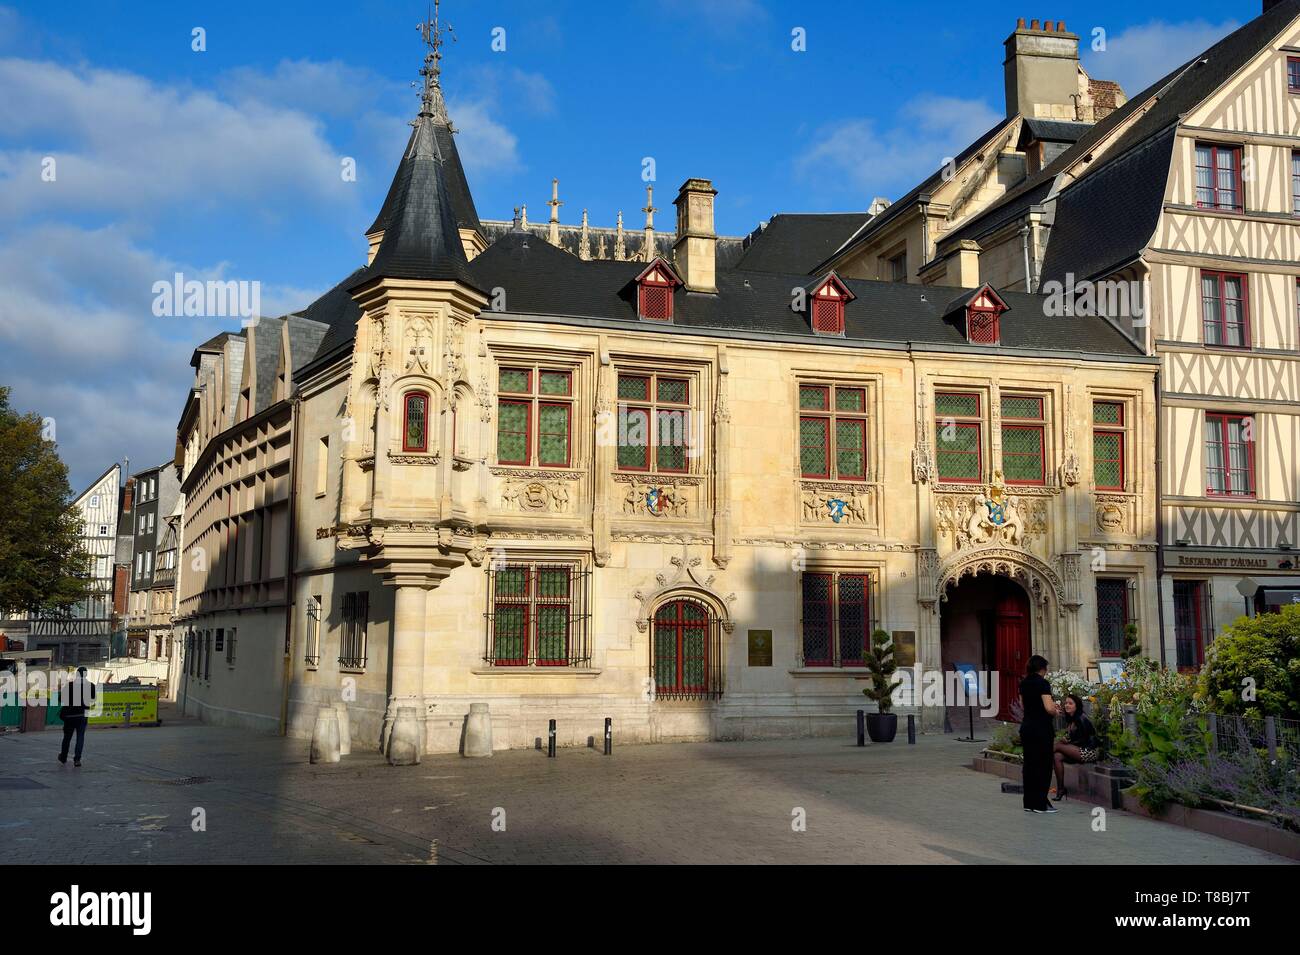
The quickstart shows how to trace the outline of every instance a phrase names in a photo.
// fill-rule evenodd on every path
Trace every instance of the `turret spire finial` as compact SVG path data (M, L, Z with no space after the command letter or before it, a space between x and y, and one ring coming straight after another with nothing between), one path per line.
M440 62L442 58L441 50L448 36L454 43L456 39L453 26L440 20L440 0L434 0L426 20L416 25L427 48L420 74L423 78L421 115L428 115L443 123L449 123L440 85Z

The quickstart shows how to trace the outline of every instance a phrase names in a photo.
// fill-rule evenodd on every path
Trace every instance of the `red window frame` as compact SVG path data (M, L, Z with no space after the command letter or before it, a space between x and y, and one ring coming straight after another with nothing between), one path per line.
M997 309L971 307L967 309L967 340L973 344L985 344L996 345L1000 343L1000 315Z
M1007 431L1024 431L1037 432L1039 436L1039 477L1035 479L1016 479L1006 478L1005 483L1010 485L1033 486L1043 486L1046 482L1046 423L1045 414L1046 402L1042 396L1034 395L1009 394L1001 397L1033 400L1038 402L1039 416L1032 419L1012 417L1002 414L1002 430L1004 437ZM1007 473L1006 462L1007 453L1005 437L1002 443L1003 474ZM1015 452L1011 453L1016 456L1024 456Z
M871 575L867 573L828 571L804 572L801 582L801 658L803 667L864 667L872 631L873 583ZM861 585L862 600L861 617L862 632L859 644L860 656L851 659L843 657L843 610L845 605L841 584L846 580L858 580ZM807 628L810 605L821 610L821 620L829 630L825 651L829 657L810 658L808 654ZM814 579L825 580L826 599L813 603L809 601L807 583Z
M1294 94L1300 94L1300 57L1290 56L1287 59L1287 80L1288 92Z
M1203 142L1198 142L1195 146L1195 162L1196 176L1194 184L1196 191L1196 205L1201 208L1240 212L1244 210L1244 193L1242 175L1242 148L1237 145ZM1222 152L1232 156L1233 195L1235 199L1231 205L1225 204L1220 200L1220 194L1224 191L1219 182L1219 156ZM1210 173L1210 201L1203 200L1201 196L1200 173L1201 169L1208 169ZM1202 150L1208 151L1209 165L1201 163Z
M866 386L814 383L798 383L799 409L798 447L801 477L812 479L831 479L852 482L865 482L869 471L868 448L868 394ZM861 473L842 473L839 466L840 446L839 426L841 422L856 424L862 437L858 449L861 454ZM820 424L822 433L821 446L824 450L825 469L823 474L804 470L803 451L812 445L804 444L804 422ZM861 395L861 410L840 409L838 398L841 393L856 393ZM803 407L802 397L805 391L818 391L824 396L821 408Z
M1218 271L1201 269L1199 274L1198 291L1201 303L1203 345L1207 347L1246 350L1251 348L1252 336L1249 303L1249 282L1248 273ZM1228 331L1226 302L1230 301L1226 295L1227 281L1233 279L1239 280L1240 288L1239 308L1241 316L1242 344L1232 344L1228 342ZM1211 323L1206 313L1206 303L1203 285L1204 278L1214 278L1216 283L1216 299L1218 303L1218 313L1214 318L1213 324L1218 328L1222 342L1209 342L1206 332Z
M405 394L403 401L403 427L402 448L404 452L427 452L429 441L429 415L430 401L429 394L424 391L413 391ZM423 402L423 440L418 446L411 444L408 440L410 433L410 416L412 404L417 400Z
M674 288L671 282L664 283L652 281L648 278L642 280L638 286L638 314L640 318L653 321L671 322L673 318Z
M1096 483L1096 465L1098 461L1095 455L1096 443L1094 439L1094 488L1098 490L1124 490L1126 482L1126 469L1125 465L1126 447L1126 430L1124 404L1118 401L1094 401L1094 437L1099 434L1108 434L1116 436L1118 440L1118 483L1114 485ZM1096 422L1095 408L1099 405L1114 406L1118 411L1118 420L1114 422ZM1114 460L1110 458L1101 458L1103 462Z
M935 459L939 480L956 483L982 483L984 473L982 432L983 420L982 396L979 392L945 391L935 393L936 411L938 399L944 396L963 397L973 397L976 402L976 411L974 415L956 415L940 417L936 412L935 423ZM973 430L976 436L975 448L976 466L976 477L960 477L944 475L942 471L943 454L954 455L969 455L970 452L955 450L944 451L939 431L946 426L944 421L951 421L958 430Z
M830 296L819 292L813 296L812 305L812 329L816 334L827 335L843 335L845 331L845 303L843 298Z
M1233 413L1206 413L1205 418L1207 425L1215 425L1219 432L1219 444L1222 449L1223 466L1220 470L1224 490L1217 490L1210 487L1209 477L1212 469L1209 460L1209 450L1207 446L1206 473L1206 494L1210 497L1241 499L1254 499L1256 494L1255 443L1252 439L1241 442L1246 452L1246 472L1249 489L1242 494L1234 490L1232 482L1231 445L1229 441L1229 425L1231 421L1250 422L1247 426L1253 435L1254 425L1254 415Z
M1300 217L1300 150L1293 150L1291 157L1291 169L1293 209L1293 216Z
M664 693L676 695L701 695L707 693L710 685L710 667L714 664L709 658L712 639L712 628L715 624L714 617L703 604L687 599L678 599L663 605L656 610L652 620L652 642L656 659L655 678L656 693ZM700 684L685 684L685 670L684 637L687 630L701 627L704 631L703 646L703 665ZM675 647L675 671L672 684L666 684L658 662L661 657L657 651L661 627L671 632ZM684 611L686 606L698 607L703 613L703 621L687 620ZM660 620L665 611L674 610L673 620Z
M619 444L616 453L616 468L622 471L669 473L688 473L690 469L690 454L683 454L680 466L665 465L660 456L661 420L667 415L681 415L684 435L689 436L691 424L691 377L687 374L671 371L663 373L656 371L627 371L617 374L615 383L634 380L645 382L644 397L632 398L618 397L620 438L630 430L629 423L633 416L641 417L644 424L645 443L641 463L637 465L625 464L620 460L623 448L634 448L638 446ZM663 382L681 383L684 389L683 401L672 401L661 397L661 386ZM685 450L690 451L689 439Z
M524 585L522 594L502 596L499 591L494 595L493 610L494 644L493 666L525 666L534 658L537 666L568 666L571 647L573 611L573 569L561 566L520 563L503 566L498 572L522 572ZM541 638L537 630L543 616L539 607L557 606L565 608L565 626L564 643L561 656L541 658ZM522 656L501 657L497 652L495 629L499 624L502 608L518 608L523 610L521 649ZM562 597L540 595L540 575L545 572L566 570L565 591Z
M567 402L539 401L537 405L538 425L538 467L568 468L572 459L572 404ZM563 461L549 461L545 462L541 460L541 447L542 439L549 436L556 436L560 432L546 432L542 430L543 411L549 408L557 408L564 411L564 429L565 453Z
M498 371L497 463L501 465L520 466L534 466L546 468L568 468L573 460L573 369L549 367L544 365L530 366L503 364ZM560 407L565 409L565 462L542 462L536 459L540 456L541 410L546 407ZM510 434L524 434L524 456L522 460L507 459L502 456L500 436L502 432L501 409L508 406L519 406L525 409L525 427L523 432L509 430ZM503 390L500 383L503 371L525 374L526 388L521 391ZM542 380L545 375L559 375L565 378L565 392L542 393Z

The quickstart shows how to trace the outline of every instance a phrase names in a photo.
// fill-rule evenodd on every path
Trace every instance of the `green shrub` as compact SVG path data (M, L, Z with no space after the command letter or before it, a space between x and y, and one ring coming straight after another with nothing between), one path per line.
M1238 618L1210 645L1198 684L1198 695L1209 708L1218 713L1280 716L1290 719L1300 719L1300 605L1290 605L1275 613Z
M893 703L892 694L901 685L901 681L891 679L898 668L894 661L892 640L888 632L882 629L877 629L873 632L871 646L865 662L869 672L871 685L863 690L864 695L877 704L879 713L888 713Z

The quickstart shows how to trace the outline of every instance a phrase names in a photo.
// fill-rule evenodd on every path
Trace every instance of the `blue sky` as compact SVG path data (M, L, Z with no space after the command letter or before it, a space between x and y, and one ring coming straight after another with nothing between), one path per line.
M126 455L133 471L171 457L193 346L238 320L154 317L152 283L174 275L259 281L267 315L301 308L365 260L363 234L382 201L415 112L423 3L375 0L198 4L171 2L0 2L0 383L13 385L15 405L51 418L74 484L80 486ZM576 222L586 207L594 225L612 225L619 208L632 228L643 223L642 159L655 158L660 222L669 226L675 187L688 176L711 177L719 191L716 223L723 234L745 234L774 212L863 210L876 195L895 198L1003 115L1002 42L1020 17L1046 14L1021 2L903 4L661 0L657 4L447 1L442 10L458 36L445 52L444 87L480 216L505 220L523 202L534 219L546 217L552 176L560 179L563 221ZM1088 71L1135 92L1258 13L1260 2L1092 2L1055 3L1050 14L1087 39L1104 29L1107 50L1083 54ZM806 51L791 50L794 28L806 30ZM356 162L356 182L339 175L345 157ZM205 30L206 51L191 49L195 27ZM492 50L493 29L504 28L505 51ZM40 175L47 156L56 160L54 182Z

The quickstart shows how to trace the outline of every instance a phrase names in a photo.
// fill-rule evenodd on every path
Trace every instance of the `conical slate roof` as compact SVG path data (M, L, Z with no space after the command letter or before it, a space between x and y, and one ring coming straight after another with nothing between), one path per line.
M468 266L447 184L444 159L435 130L439 126L427 102L416 121L415 129L385 203L384 234L373 261L352 289L382 277L454 281L470 287L478 288Z

